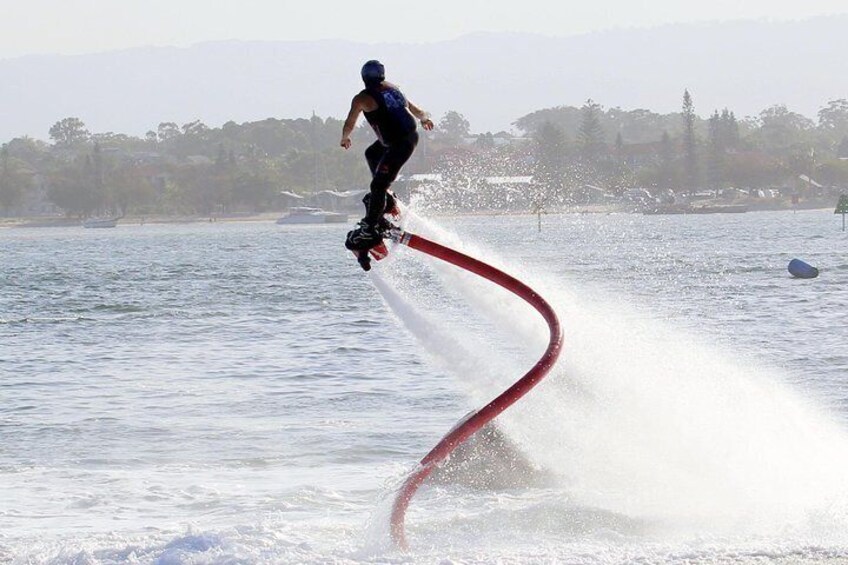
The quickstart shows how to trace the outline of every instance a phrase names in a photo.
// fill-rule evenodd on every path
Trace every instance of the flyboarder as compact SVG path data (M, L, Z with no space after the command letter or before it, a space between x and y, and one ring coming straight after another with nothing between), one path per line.
M346 247L356 252L364 252L382 243L381 223L385 221L383 216L390 208L387 204L387 191L396 178L401 168L413 153L418 142L416 118L425 130L432 130L434 125L428 114L406 98L396 86L386 81L384 65L376 60L369 60L362 66L361 77L366 87L353 98L348 116L344 124L340 144L345 150L351 147L351 135L356 125L360 113L364 113L366 119L377 135L377 141L366 149L365 155L372 177L370 192L364 200L367 214L347 236Z

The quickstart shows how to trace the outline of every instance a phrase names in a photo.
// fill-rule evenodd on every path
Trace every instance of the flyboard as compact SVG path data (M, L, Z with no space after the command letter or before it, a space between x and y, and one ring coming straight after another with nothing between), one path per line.
M360 249L351 245L351 235L355 232L349 232L346 243L346 247L353 253L363 270L368 271L371 269L371 262L372 258L378 261L383 259L388 256L388 249L384 241L381 241L374 246L367 249ZM383 232L383 237L387 237L385 232L393 228L397 228L397 222L399 222L401 217L401 208L397 199L391 191L387 191L386 198L385 212L381 226ZM367 194L362 200L367 212L369 208L370 198L370 194Z
M406 479L395 498L391 515L391 537L397 547L405 550L408 546L404 531L405 513L415 493L431 473L461 444L526 394L546 376L558 359L562 345L562 330L555 311L544 299L531 288L517 279L481 261L418 235L406 231L394 224L383 231L383 237L399 245L404 245L478 275L510 291L535 308L549 325L549 341L546 350L533 367L511 386L483 407L467 416L454 427L419 463ZM388 255L389 249L382 243L383 248L369 255L378 260ZM391 219L396 219L400 212L396 204L388 210L397 210ZM361 252L354 252L362 263Z

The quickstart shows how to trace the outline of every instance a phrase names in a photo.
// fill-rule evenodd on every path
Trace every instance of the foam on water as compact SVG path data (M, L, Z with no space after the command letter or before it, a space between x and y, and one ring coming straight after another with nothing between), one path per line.
M625 297L606 295L577 281L559 282L519 265L507 265L491 251L461 243L454 235L412 214L409 228L504 268L535 288L556 307L565 330L565 348L560 362L546 382L498 419L498 425L531 460L557 475L559 485L536 505L532 489L517 497L524 502L504 505L485 494L432 489L413 500L409 518L412 543L431 546L520 544L521 534L543 533L558 539L591 544L611 535L638 543L641 554L652 555L651 544L659 544L661 554L672 557L696 541L696 551L719 559L724 552L742 551L750 557L761 551L773 556L835 545L840 556L848 537L848 434L831 411L794 388L780 371L746 355L711 345L709 336L684 331ZM475 357L475 347L456 347L470 339L465 329L424 322L421 313L435 306L427 291L400 283L410 262L423 261L415 252L398 248L387 274L374 277L387 303L439 364L450 371L479 404L494 397L527 369L533 360L500 353L496 345ZM483 281L432 260L431 270L448 292L459 293L496 325L506 325L536 356L545 343L545 329L533 310ZM402 273L394 286L391 273Z

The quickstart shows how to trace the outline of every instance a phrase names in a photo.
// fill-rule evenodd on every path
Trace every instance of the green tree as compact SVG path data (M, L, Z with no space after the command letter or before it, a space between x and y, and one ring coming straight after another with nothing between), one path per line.
M577 136L578 146L584 158L591 162L597 161L602 155L605 150L606 146L604 142L604 132L600 122L600 114L602 110L601 106L589 99L584 105L581 110L581 120Z
M49 135L56 145L71 146L87 140L91 133L86 129L85 125L79 118L73 117L68 117L55 123L49 130Z
M724 153L725 149L722 134L721 117L716 109L709 120L707 175L709 186L713 188L718 188L723 180Z
M811 144L811 135L814 130L814 123L810 119L791 111L784 105L774 105L760 112L757 122L757 129L752 133L751 138L755 145L772 155L785 157L798 151L800 145L808 151Z
M247 206L252 210L257 211L263 211L268 209L272 206L278 191L277 186L273 179L273 175L265 168L259 168L239 172L234 181L234 188L236 201Z
M108 183L112 189L115 207L121 216L125 215L131 210L144 214L150 213L155 210L159 195L143 167L128 163L123 166L113 169L108 176Z
M455 140L459 140L469 136L470 132L470 123L463 115L455 111L448 111L442 118L439 123L439 130L447 137Z
M0 208L6 215L21 203L27 187L27 180L25 175L21 169L21 163L10 155L8 144L4 144L0 150Z
M213 154L209 146L213 141L209 127L199 120L195 120L181 126L182 135L175 137L173 141L173 151L181 157L197 155L206 155L211 157Z
M614 173L614 165L610 162L608 150L604 137L604 133L600 119L603 111L600 106L589 99L581 109L581 120L577 135L577 146L579 153L579 174L587 182L594 184L607 184L609 180L609 175Z
M614 140L609 132L620 132L629 144L651 143L660 137L663 131L669 131L673 136L683 131L683 121L680 113L660 114L645 109L623 110L617 106L603 111L599 109L597 116L604 135L604 141L609 143ZM564 106L536 111L520 118L513 125L529 134L534 133L545 121L550 122L560 128L567 137L577 139L584 114L583 108ZM701 121L696 118L696 124Z
M233 187L227 178L218 174L213 165L207 164L185 165L175 170L174 177L176 185L171 196L189 211L210 217L228 211L232 200Z
M842 139L837 149L837 157L841 159L848 158L848 136L842 137Z
M739 126L734 113L727 108L722 110L718 125L719 127L719 136L720 142L724 150L728 150L738 148L740 141L740 137Z
M13 139L5 145L9 152L10 156L18 159L25 163L32 165L45 158L49 151L49 145L42 141L33 139L25 136Z
M829 101L826 107L819 110L818 114L819 124L819 128L835 141L843 138L848 135L848 99L839 99Z
M697 148L697 138L695 130L696 115L695 114L693 101L688 89L684 89L682 112L684 123L683 142L684 164L686 187L689 191L697 188L699 178Z
M105 166L103 154L99 143L95 143L92 152L91 183L93 192L96 196L101 211L108 213L113 213L114 207L110 194L107 194L105 179Z
M709 185L714 188L718 188L724 182L726 175L725 166L726 156L729 151L734 150L738 147L740 139L739 135L738 124L733 113L726 108L720 113L716 109L708 121L707 178Z
M675 170L675 149L668 131L663 131L660 143L659 155L658 184L661 188L669 189L674 187L676 177Z
M777 159L758 151L749 151L727 154L725 162L725 169L728 180L737 186L750 187L765 187L779 182L786 177L786 170Z
M56 170L50 175L50 186L47 197L57 206L65 211L66 215L82 218L91 216L100 205L98 198L92 189L91 179L93 167L90 154Z
M209 129L201 120L196 120L191 122L187 123L182 126L182 131L183 135L188 136L202 136L208 133Z
M156 134L160 142L166 142L175 138L181 135L180 129L175 122L163 122L158 125Z
M619 193L629 186L633 186L637 179L635 177L634 172L629 162L628 151L622 133L618 132L616 135L614 147L614 156L611 168L610 187L615 193Z

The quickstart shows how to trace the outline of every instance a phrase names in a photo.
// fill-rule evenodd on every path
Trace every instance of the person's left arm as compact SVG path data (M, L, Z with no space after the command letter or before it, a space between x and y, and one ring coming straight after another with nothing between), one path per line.
M407 106L410 112L419 120L421 124L424 129L429 131L434 128L434 124L430 117L429 113L426 112L416 105L411 101L407 100Z

